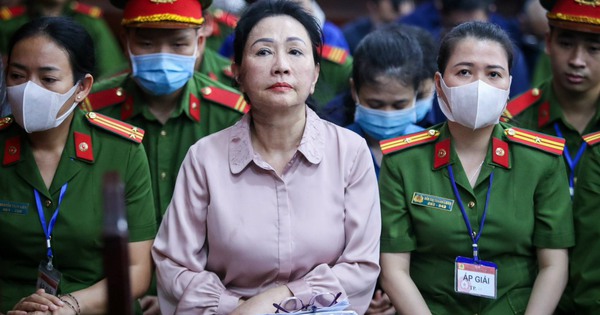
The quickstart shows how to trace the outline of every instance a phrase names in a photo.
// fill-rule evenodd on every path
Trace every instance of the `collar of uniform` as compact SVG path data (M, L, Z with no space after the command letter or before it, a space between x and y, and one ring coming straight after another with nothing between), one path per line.
M488 151L483 164L500 166L505 168L510 169L510 155L509 148L504 131L504 127L500 124L496 124L492 132L491 141ZM445 123L439 128L440 134L438 139L435 143L432 169L437 170L456 163L458 156L452 143L449 129L447 123Z
M240 173L250 162L254 160L256 154L252 146L250 135L251 111L243 116L241 120L232 127L229 144L229 159L230 169L233 174ZM311 108L306 107L306 122L304 132L298 150L311 164L318 164L322 160L324 152L325 143L323 135L324 131L324 123Z
M144 102L143 90L135 83L134 79L130 76L125 88L129 95L132 95L133 99L132 105L127 104L128 100L122 105L124 107L121 112L128 112L121 116L121 120L127 120L138 115L143 115L146 120L151 121L157 120L155 116L150 111L149 107ZM199 121L200 105L199 97L198 99L191 91L199 91L199 88L196 88L197 84L193 78L187 82L182 91L181 100L176 108L175 108L170 117L175 118L185 113L187 117L196 122ZM133 108L125 108L127 106L133 106ZM199 115L195 116L193 112L195 112Z
M546 86L542 85L539 89L547 89L549 92L545 98L545 101L549 103L549 118L544 118L543 108L540 109L539 118L539 123L538 127L541 128L551 124L557 121L561 121L563 126L575 130L572 125L568 123L564 117L562 109L559 104L555 93L554 89L551 84L552 80L550 80L545 83ZM600 97L596 102L596 113L591 121L596 123L600 122Z

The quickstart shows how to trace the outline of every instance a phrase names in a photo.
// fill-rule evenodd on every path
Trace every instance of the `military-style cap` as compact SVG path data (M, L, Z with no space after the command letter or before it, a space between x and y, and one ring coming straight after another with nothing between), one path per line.
M566 29L584 32L596 33L600 33L600 0L540 0L543 7L548 10L547 17L550 25Z
M184 28L197 27L203 24L204 20L202 11L210 6L213 0L110 0L113 5L124 10L121 25L129 27L158 28Z

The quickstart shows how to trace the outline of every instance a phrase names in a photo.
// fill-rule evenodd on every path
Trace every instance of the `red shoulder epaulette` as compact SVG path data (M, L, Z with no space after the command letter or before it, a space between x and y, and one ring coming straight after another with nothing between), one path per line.
M344 64L348 56L348 52L344 49L328 45L323 45L322 48L321 53L321 57L330 61L340 64Z
M21 16L21 15L25 14L26 10L26 6L14 6L12 7L0 7L0 19L3 20L8 20L12 18Z
M512 127L505 130L505 134L510 141L518 143L544 151L550 153L562 156L565 144L565 139L548 135L546 134L535 132L529 130L518 128Z
M536 102L542 97L542 91L537 88L534 88L522 94L513 100L508 103L506 108L503 114L503 120L506 121L510 120L528 108Z
M231 28L235 28L239 19L240 18L236 15L229 12L226 12L220 9L216 9L215 11L214 9L213 15L216 21L227 26Z
M134 126L116 119L111 118L107 116L93 112L91 112L86 114L87 120L93 125L116 134L122 137L130 140L137 143L141 143L143 139L145 131L142 129Z
M250 105L246 102L244 98L241 94L220 88L212 86L210 87L206 87L201 90L204 98L213 102L229 107L238 111L242 113L247 113L250 109Z
M88 95L84 101L81 106L83 110L90 112L99 110L125 101L127 97L126 92L120 87L114 88L96 92Z
M15 120L10 117L2 117L4 118L0 118L0 130L6 129L8 127L14 122L14 121Z
M73 10L76 12L90 16L96 18L98 18L102 16L102 9L98 7L80 3L81 2L75 1L71 4L72 11Z
M591 133L583 136L584 141L590 146L592 146L600 142L600 131L596 131L598 132Z
M426 143L431 142L435 140L439 137L439 131L431 129L395 138L381 141L380 146L383 154L386 155L398 151L411 147Z

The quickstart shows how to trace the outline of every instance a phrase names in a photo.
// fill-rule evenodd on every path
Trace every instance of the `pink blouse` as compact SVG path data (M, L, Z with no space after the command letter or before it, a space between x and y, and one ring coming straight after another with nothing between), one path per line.
M379 272L379 240L381 224L378 190L372 159L365 141L355 133L322 120L307 107L307 121L299 149L280 176L252 148L250 136L250 116L246 115L232 127L204 138L191 147L179 172L173 198L161 225L152 251L157 269L159 302L163 314L230 314L237 306L240 298L248 299L272 287L286 285L294 295L307 303L313 294L325 292L341 293L348 298L352 309L361 314L367 310Z

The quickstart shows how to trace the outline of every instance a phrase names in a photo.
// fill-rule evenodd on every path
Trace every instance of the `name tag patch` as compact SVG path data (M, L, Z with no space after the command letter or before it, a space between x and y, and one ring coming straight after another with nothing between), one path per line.
M13 214L24 215L28 214L29 204L30 203L23 203L0 200L0 213L9 214Z
M414 192L411 202L413 204L432 208L447 211L452 211L454 200L437 196L425 194L417 192Z

